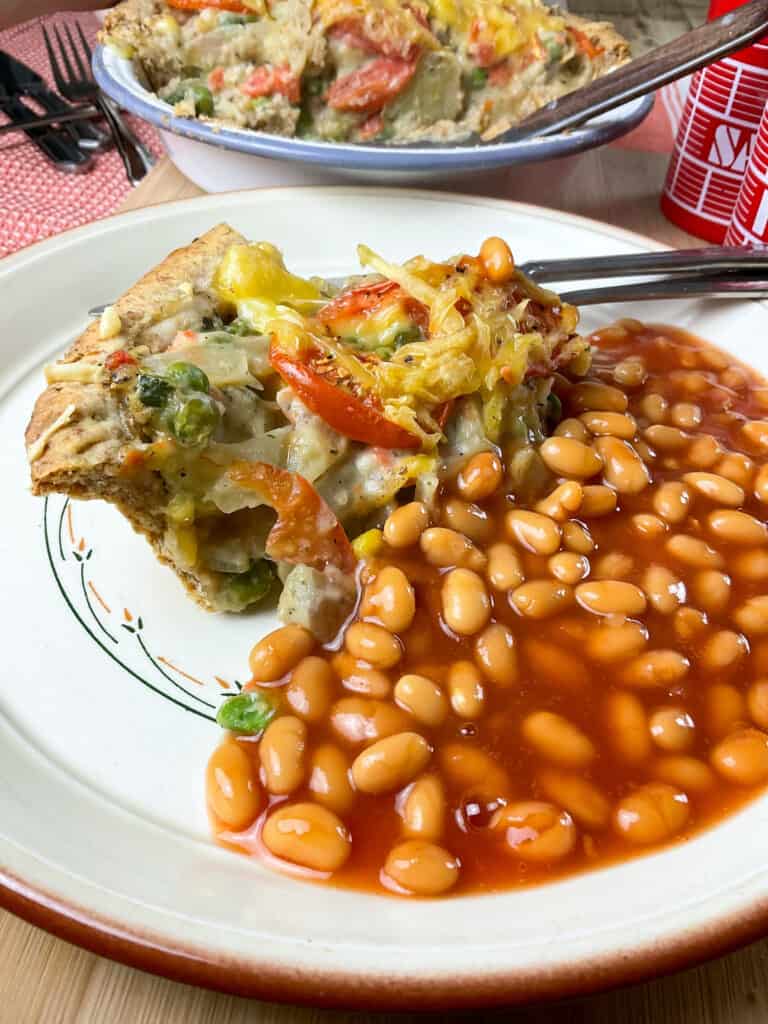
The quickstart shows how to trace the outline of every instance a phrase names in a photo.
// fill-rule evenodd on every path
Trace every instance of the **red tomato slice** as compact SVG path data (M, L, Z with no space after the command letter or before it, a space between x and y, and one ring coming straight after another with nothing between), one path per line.
M234 13L252 13L248 7L239 0L167 0L168 5L179 10L198 11L208 8L213 8Z
M424 304L406 294L396 282L385 281L374 284L361 286L341 293L317 312L316 318L325 324L335 320L374 315L387 302L400 301L406 313L422 330L425 336L428 332L429 322L429 311Z
M397 58L381 57L355 71L336 80L327 91L326 100L329 106L338 110L371 114L380 110L406 87L416 71L417 61Z
M215 92L220 91L224 86L224 68L220 66L215 68L209 73L207 81L209 89Z
M266 539L265 552L277 561L309 565L321 572L331 565L346 573L354 572L356 559L348 537L328 505L304 477L267 463L241 461L230 466L227 474L234 483L256 493L277 512L277 520Z
M118 349L110 354L105 360L104 365L107 370L112 372L124 365L135 365L138 361L129 353L123 349Z
M300 84L299 79L287 65L276 67L267 64L256 68L251 74L240 86L240 91L250 97L255 98L277 94L282 94L292 103L298 103L300 99Z
M595 45L586 33L572 26L568 26L568 30L571 34L578 49L592 61L603 52L602 48Z
M372 398L359 398L343 387L331 382L305 362L299 360L280 350L273 342L270 347L270 364L307 407L336 431L353 440L376 447L396 449L418 449L421 445L419 438L386 418Z

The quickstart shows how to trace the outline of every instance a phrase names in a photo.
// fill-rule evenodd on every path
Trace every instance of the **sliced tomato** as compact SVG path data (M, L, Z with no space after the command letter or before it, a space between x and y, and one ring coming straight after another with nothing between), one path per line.
M136 365L137 361L130 353L123 349L118 349L110 354L105 360L104 365L107 370L112 372L124 365Z
M212 8L228 12L245 14L252 13L246 5L239 0L167 0L168 5L179 10L194 11L200 11L207 8Z
M267 64L256 68L240 86L240 91L246 95L253 98L278 94L284 95L293 104L300 102L300 80L288 65L274 66Z
M425 336L428 332L429 320L429 311L425 305L407 294L396 282L385 281L374 284L367 284L341 293L319 310L315 317L325 324L339 319L349 319L375 315L383 305L396 301L401 302L405 312L422 330Z
M331 565L346 573L354 571L356 560L350 541L331 509L309 482L300 475L267 463L241 461L231 465L226 473L232 482L257 494L277 512L277 519L268 536L265 547L266 554L278 561L308 565L321 572Z
M595 45L586 33L570 25L568 30L573 37L578 50L591 60L597 58L604 50L600 47Z
M330 107L338 110L371 114L379 111L389 102L405 89L415 73L417 65L417 61L398 58L381 57L372 61L361 68L337 79L329 88L326 95L326 101Z
M359 397L340 384L333 382L312 367L312 353L305 362L282 351L273 342L270 347L270 364L307 407L336 431L353 440L376 447L396 449L418 449L421 445L419 438L386 418L374 398L366 396Z
M220 66L216 67L209 73L207 81L208 86L212 91L217 92L224 88L224 77L225 69Z

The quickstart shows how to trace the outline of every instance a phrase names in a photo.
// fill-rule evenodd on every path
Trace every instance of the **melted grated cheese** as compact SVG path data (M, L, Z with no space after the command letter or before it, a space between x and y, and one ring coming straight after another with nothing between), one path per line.
M35 462L44 452L54 434L71 422L77 410L74 403L70 403L63 411L40 435L27 449L28 458L30 463Z
M46 380L50 383L63 382L96 383L102 379L103 369L101 365L88 361L80 360L68 363L57 363L46 366L45 371Z

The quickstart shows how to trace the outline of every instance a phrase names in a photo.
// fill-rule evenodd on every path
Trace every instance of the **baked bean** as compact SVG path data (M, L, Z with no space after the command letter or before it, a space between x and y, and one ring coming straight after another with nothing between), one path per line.
M346 651L341 651L334 655L331 663L343 686L347 690L370 697L381 699L388 697L392 688L390 680L385 673L359 662Z
M641 415L653 424L665 423L669 409L669 405L667 401L662 395L654 393L648 393L643 396L639 403L639 410Z
M559 525L551 518L536 512L512 509L505 515L505 528L508 536L526 550L539 555L548 555L557 551L560 545L561 533Z
M653 501L653 507L660 517L669 523L678 524L684 521L690 511L691 499L690 491L686 485L678 481L669 481L661 485L654 494Z
M428 527L430 518L428 510L425 504L419 501L415 501L406 504L396 509L388 516L383 529L384 539L391 547L399 549L411 546L417 543L422 532Z
M589 684L589 674L586 667L580 658L569 653L557 644L534 638L524 640L524 651L527 662L537 678L537 682L557 689L575 692L586 688Z
M689 659L676 650L660 649L646 652L638 656L626 665L620 675L626 685L640 688L669 687L678 682L686 676L690 665Z
M547 564L550 572L554 577L562 582L573 585L586 578L590 572L590 563L586 557L572 552L560 552L550 557Z
M615 365L612 375L616 383L624 387L637 387L644 383L647 378L647 371L643 362L639 357L628 357Z
M349 763L344 753L337 747L331 744L323 744L313 751L309 760L309 776L308 787L315 801L337 814L342 815L348 813L355 801L355 794L349 779Z
M296 624L289 624L270 633L259 641L252 649L249 656L249 666L255 681L266 682L276 681L288 673L304 658L310 654L315 644L315 640L311 632L304 627Z
M262 806L262 795L252 760L242 745L232 738L227 738L215 749L208 761L206 772L206 791L207 803L218 820L225 826L236 831L247 828L256 818Z
M696 436L691 443L686 453L686 460L688 464L693 466L700 470L706 470L712 467L722 455L723 450L716 438L711 435L706 434Z
M444 525L466 536L475 543L481 544L490 540L494 533L494 522L487 512L474 503L469 503L457 498L450 498L444 502L442 510L442 520Z
M701 424L703 417L703 413L701 407L693 403L684 402L674 404L670 411L670 421L676 426L683 429L693 429Z
M494 235L484 240L479 251L478 258L483 269L485 275L490 282L497 285L504 284L511 280L515 272L515 265L513 255L508 244L502 239Z
M717 570L703 570L695 574L690 584L690 593L697 606L714 615L718 614L725 610L730 600L731 582L727 575Z
M604 706L604 718L610 745L621 758L632 763L637 763L646 759L651 753L651 742L644 706L634 694L619 691L606 695Z
M617 832L631 843L642 845L661 842L672 837L683 829L688 821L690 810L687 795L675 787L664 783L649 783L639 787L621 799L615 811L614 822Z
M615 614L629 616L641 614L646 609L646 597L640 588L630 583L618 580L597 580L579 584L574 591L576 599L581 607L595 614L604 615L611 615Z
M744 503L745 495L743 488L725 477L718 474L706 472L693 472L684 474L683 479L688 486L709 500L720 505L736 508Z
M722 458L715 468L718 474L732 481L743 488L748 488L751 484L755 469L754 462L744 454L730 452Z
M755 596L742 603L732 614L732 619L740 630L750 636L768 633L768 596Z
M691 793L706 792L716 783L714 774L708 765L697 758L686 755L666 755L655 758L650 767L650 772L653 777L674 787L679 787L682 791Z
M651 715L649 721L650 732L654 742L662 750L672 753L682 753L691 748L695 738L695 728L694 721L684 708L677 706L667 706L656 709Z
M749 727L740 729L726 736L713 750L710 758L713 768L727 781L740 785L755 785L768 781L768 734L757 729Z
M755 479L754 488L755 497L764 504L768 504L768 462L759 469Z
M325 717L331 702L335 682L333 672L329 663L321 658L311 656L302 660L293 671L285 693L288 704L297 715L309 722L316 722Z
M567 585L562 583L538 580L525 583L509 593L509 603L518 613L527 618L540 619L547 618L559 613L573 603L573 590Z
M707 519L708 526L711 532L720 539L730 544L747 545L757 545L765 543L768 538L768 530L763 522L746 513L729 509L723 509L711 512Z
M444 721L448 712L448 702L439 685L425 676L411 673L401 676L394 688L394 696L397 704L412 715L421 724L432 727L439 727Z
M741 432L744 439L747 443L762 451L768 451L768 421L760 421L756 420L746 422L743 426Z
M528 715L522 722L521 731L524 738L539 754L556 763L569 766L580 767L587 765L595 758L597 753L593 743L581 730L562 716L548 711L539 711Z
M509 628L502 624L494 622L485 627L475 641L475 656L481 670L490 681L501 687L509 687L515 683L518 676L517 659L514 636Z
M647 464L653 464L657 458L657 452L649 446L647 442L641 439L637 439L633 441L633 446L639 457Z
M699 538L686 534L675 534L666 541L665 548L669 555L686 565L699 569L719 569L723 567L724 561L720 553Z
M584 442L588 440L589 436L585 426L579 419L570 417L562 420L555 429L553 433L556 436L571 438Z
M654 424L643 430L643 437L658 451L665 452L680 452L686 448L690 440L690 435L676 427L660 424Z
M366 587L358 614L362 618L376 618L383 627L395 634L408 629L413 621L415 610L415 596L413 588L402 570L394 566L385 566L377 572L375 577ZM424 536L433 531L427 530L422 536L422 545Z
M705 693L705 718L707 731L710 737L717 740L722 738L747 719L747 705L744 697L738 689L730 684L716 683L708 687Z
M621 579L631 574L634 568L634 559L623 552L608 552L594 560L592 564L592 579L604 580Z
M568 393L567 403L570 408L579 413L586 411L607 411L623 413L627 410L628 403L626 395L620 390L598 381L581 381L572 387Z
M360 793L377 794L394 791L411 782L425 767L432 753L432 749L427 741L419 734L412 732L401 732L378 741L359 754L353 762L351 770L353 782Z
M560 523L565 522L569 517L580 509L583 499L584 489L578 481L568 480L561 484L545 498L538 502L534 508L537 512L549 517Z
M612 663L629 658L643 650L648 641L648 631L642 623L631 620L620 619L616 622L609 619L604 619L589 632L586 641L586 650L589 657L595 661Z
M384 866L384 874L394 881L401 889L418 896L436 896L442 894L456 884L459 876L459 862L451 853L439 846L422 839L411 839L397 845L390 851Z
M657 538L669 531L668 523L656 516L651 514L637 514L632 516L631 523L633 530L646 539Z
M603 479L620 494L636 494L643 490L651 481L650 472L633 447L628 442L612 437L596 438L595 446L603 461Z
M328 808L309 802L282 804L267 818L262 831L262 840L269 851L278 858L319 872L328 873L338 870L347 860L351 852L351 837L343 822Z
M594 549L595 545L593 540L587 528L583 524L572 521L563 524L562 531L563 546L568 550L581 554L588 554Z
M750 717L754 723L762 729L768 729L768 679L757 679L749 688L747 695L747 705Z
M497 810L491 822L491 829L504 835L509 850L522 860L537 863L559 860L571 853L576 842L576 830L570 815L549 803L531 800L514 803Z
M581 414L580 419L590 433L597 436L607 435L629 440L633 439L637 428L634 418L626 413L621 413L592 411Z
M552 769L548 769L539 773L537 780L540 788L546 797L567 811L579 824L588 829L602 829L608 823L610 816L610 805L603 793L593 784L577 775Z
M747 383L747 377L744 371L740 367L732 366L725 369L719 376L720 381L723 386L733 390L740 390L746 387Z
M607 515L615 511L617 504L617 496L615 491L604 485L588 485L583 488L583 496L579 514L586 518L593 518Z
M524 581L525 576L520 558L517 552L511 545L502 542L493 545L488 549L487 554L486 578L493 589L499 591L506 591L519 585Z
M476 747L457 742L440 745L438 755L442 772L448 783L463 793L470 793L477 796L484 795L492 799L503 798L508 794L510 786L508 775L502 766L489 755Z
M468 501L473 502L483 501L494 493L501 483L503 475L503 468L500 458L493 452L481 452L471 457L458 474L456 481L457 488L461 496Z
M731 558L729 566L734 575L742 579L757 582L768 580L768 552L764 549L754 549L734 553Z
M480 631L489 619L491 610L489 598L482 578L469 569L452 569L443 579L441 594L443 618L450 629L461 635L470 636Z
M275 718L267 727L259 744L259 757L266 787L273 795L285 795L291 793L303 782L306 773L305 754L307 727L299 718L287 715Z
M749 646L744 636L729 630L721 630L709 637L702 649L700 655L700 664L706 671L722 673L735 667L749 652Z
M539 450L542 458L549 469L557 475L571 478L584 479L593 476L601 470L602 461L598 454L589 446L575 439L562 437L550 437L543 442Z
M465 536L451 529L438 527L433 527L424 531L420 539L420 547L426 559L430 564L441 567L459 567L471 569L480 572L485 568L487 561L486 556Z
M684 392L689 395L699 395L712 390L712 386L710 380L704 373L698 372L688 372L681 370L677 370L669 373L667 377L673 387L677 386Z
M371 743L407 729L411 723L409 716L389 702L368 698L342 698L333 704L330 714L330 723L337 735L352 744Z
M689 642L701 636L707 630L708 622L706 614L702 611L689 606L679 607L674 614L673 627L677 638L682 642Z
M642 583L643 589L652 607L660 613L665 615L673 613L677 607L686 601L686 587L682 580L665 567L658 565L650 565L643 574Z
M351 624L347 629L345 636L345 646L348 652L355 658L366 662L377 669L388 669L398 663L402 655L402 648L398 639L387 628L371 623L358 621Z
M447 807L443 785L438 776L429 773L416 780L408 790L402 805L403 832L408 836L432 840L438 840L442 835L444 830Z
M481 675L473 663L468 661L453 662L448 672L447 687L452 710L457 716L471 720L479 718L483 713L485 701L484 689Z

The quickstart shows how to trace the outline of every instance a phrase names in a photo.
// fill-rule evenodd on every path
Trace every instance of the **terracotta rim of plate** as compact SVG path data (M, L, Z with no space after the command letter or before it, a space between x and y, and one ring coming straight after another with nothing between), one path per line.
M710 921L696 932L685 931L657 943L554 969L517 971L514 967L479 977L471 973L444 977L404 978L394 975L386 980L353 972L291 968L261 960L220 957L195 946L169 945L164 937L153 932L134 930L34 886L0 868L0 907L55 936L108 959L172 980L226 993L281 1003L327 1008L379 1011L428 1010L443 1011L543 1003L598 994L610 989L647 981L728 953L768 935L768 897L744 914L737 910ZM547 215L548 219L559 214L603 234L658 250L672 247L646 236L577 214L515 201L454 192L438 193L424 189L333 186L279 186L266 189L247 189L218 194L224 196L320 189L511 207L524 212ZM6 267L36 254L39 249L88 231L92 224L61 233L28 247L2 261ZM95 223L105 225L136 216L152 207L113 215ZM193 204L209 198L208 194L162 204L163 210Z

